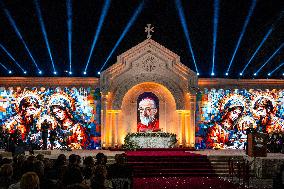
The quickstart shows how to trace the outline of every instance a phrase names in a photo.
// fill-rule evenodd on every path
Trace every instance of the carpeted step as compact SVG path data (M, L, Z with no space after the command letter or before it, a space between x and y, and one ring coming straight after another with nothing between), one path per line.
M190 162L194 163L199 162L209 162L209 160L205 158L196 158L180 157L127 157L127 160L129 163L134 162L138 162L136 161L143 162Z
M178 168L168 169L163 168L161 169L156 169L150 168L148 169L139 169L141 170L137 169L135 171L136 173L139 172L151 173L155 173L159 172L166 173L170 172L174 173L178 173L182 172L187 173L205 173L203 172L210 173L215 173L215 171L214 170L206 169L176 169Z
M127 159L128 163L133 169L134 176L140 177L147 176L145 177L156 176L193 176L195 177L208 176L212 177L217 175L216 174L210 162L207 158L207 156L180 151L138 151L132 152L127 153Z
M183 172L174 173L170 172L165 172L167 173L145 173L147 174L143 173L133 173L134 177L149 177L162 176L166 177L173 176L178 177L182 176L197 177L216 177L218 176L214 173L199 173Z
M166 177L163 176L159 177L145 177L147 178L139 177L134 177L133 182L133 188L146 189L161 189L168 188L189 189L211 189L237 189L244 188L230 182L222 180L218 178L210 177L201 177L187 176L189 177L183 176L172 176Z

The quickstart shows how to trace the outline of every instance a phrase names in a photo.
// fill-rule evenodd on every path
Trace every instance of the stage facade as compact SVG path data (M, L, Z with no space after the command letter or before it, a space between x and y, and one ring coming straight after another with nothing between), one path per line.
M222 148L243 149L246 141L246 131L249 127L268 134L282 133L284 129L284 80L264 79L232 79L198 78L197 74L181 63L180 57L173 52L151 39L146 40L117 57L117 62L101 73L100 78L77 78L39 77L35 78L25 77L2 77L0 83L0 117L2 145L7 144L12 139L21 139L24 143L35 144L45 148L60 148L64 146L79 149L94 149L102 147L113 147L123 145L126 135L133 133L158 133L162 136L176 136L177 140L176 146L204 148Z

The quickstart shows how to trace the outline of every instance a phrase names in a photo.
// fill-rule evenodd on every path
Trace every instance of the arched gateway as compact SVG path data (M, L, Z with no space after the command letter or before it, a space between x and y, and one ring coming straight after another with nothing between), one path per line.
M180 57L166 48L151 39L147 39L119 56L116 63L101 73L100 84L102 96L102 146L108 146L121 145L127 133L137 132L137 117L139 113L137 100L143 93L157 96L159 103L159 110L151 97L145 97L144 102L153 102L153 108L157 114L155 119L159 118L158 122L159 124L158 129L163 131L177 134L178 143L184 146L194 146L195 136L195 90L197 87L197 77L196 73L189 69L180 62Z

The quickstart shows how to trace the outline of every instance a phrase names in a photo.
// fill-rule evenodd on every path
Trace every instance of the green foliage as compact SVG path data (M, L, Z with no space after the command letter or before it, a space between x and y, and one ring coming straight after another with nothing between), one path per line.
M132 140L131 139L131 138L136 137L164 137L166 138L171 137L172 139L171 143L173 144L173 145L177 143L176 134L172 133L158 132L138 132L136 133L128 133L124 139L124 144L122 146L123 149L128 150L135 150L141 148L141 147Z

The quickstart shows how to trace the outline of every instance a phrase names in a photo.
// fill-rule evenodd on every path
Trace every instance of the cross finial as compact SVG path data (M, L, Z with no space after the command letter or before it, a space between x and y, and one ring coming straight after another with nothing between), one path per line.
M145 27L145 32L147 32L147 39L150 39L152 37L151 32L154 32L154 27L151 27L151 24L147 24L147 27Z

